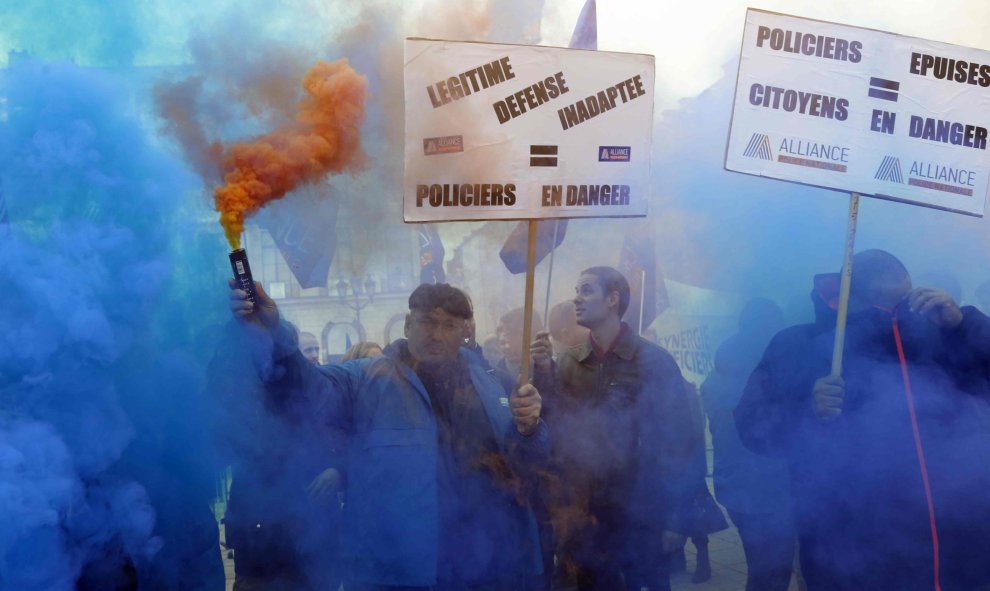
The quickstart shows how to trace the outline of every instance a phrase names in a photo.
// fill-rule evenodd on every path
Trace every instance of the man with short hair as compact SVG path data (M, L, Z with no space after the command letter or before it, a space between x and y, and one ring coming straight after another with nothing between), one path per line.
M754 451L783 457L788 465L802 569L809 591L828 590L895 589L902 591L982 589L990 580L986 550L990 545L990 420L990 319L972 307L959 308L949 293L937 289L913 287L909 272L896 257L878 249L855 254L841 377L829 375L835 331L831 330L783 330L769 344L734 413L741 440Z
M320 365L320 345L316 336L309 332L300 332L299 337L299 349L305 358L315 365Z
M546 418L555 434L549 480L552 516L557 540L558 578L582 591L669 589L669 574L657 562L684 543L685 524L681 521L691 502L698 476L692 459L700 443L691 432L691 417L679 368L667 351L635 334L620 318L630 303L630 287L621 273L611 267L592 267L582 272L577 283L574 301L577 323L589 329L589 337L583 344L569 349L554 362L548 332L539 333L531 347L535 366L534 381L546 400Z
M231 309L237 317L262 325L275 340L274 369L267 388L286 395L303 392L320 421L344 433L350 448L343 469L346 484L343 540L348 590L417 589L507 591L525 588L525 582L541 571L539 545L533 513L522 500L546 461L549 443L548 427L540 420L541 397L532 385L523 385L509 396L473 355L462 349L472 311L464 293L446 284L421 284L410 296L404 336L386 348L385 355L317 369L298 353L275 305L258 283L258 306L254 306L232 282Z

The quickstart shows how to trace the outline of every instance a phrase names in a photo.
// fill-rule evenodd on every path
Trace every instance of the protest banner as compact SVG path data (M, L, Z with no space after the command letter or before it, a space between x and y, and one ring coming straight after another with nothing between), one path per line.
M648 208L653 109L654 61L653 56L544 47L407 39L405 47L406 120L404 218L408 222L646 216Z
M987 148L990 119L990 52L888 33L750 9L747 14L725 165L728 170L818 186L982 217L990 183L990 153Z
M990 121L990 52L874 30L751 9L747 10L734 103L724 165L727 170L843 191L851 193L832 373L840 376L843 342L860 194L981 217L990 185L990 161L987 144Z
M699 387L714 369L716 353L720 345L739 330L739 316L749 298L742 293L724 291L692 285L669 279L664 279L663 295L667 298L665 304L650 324L644 328L645 337L658 344L670 353L685 378Z
M537 221L543 219L646 216L648 211L653 114L654 56L556 48L418 39L405 40L405 133L404 220L410 222L528 220L526 270L524 355L520 382L528 382L529 348L537 243ZM582 20L594 18L593 1L582 13Z

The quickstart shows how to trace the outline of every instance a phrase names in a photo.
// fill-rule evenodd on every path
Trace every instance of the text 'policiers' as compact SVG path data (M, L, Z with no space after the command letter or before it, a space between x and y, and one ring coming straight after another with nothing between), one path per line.
M485 207L514 206L516 202L516 187L514 183L502 184L417 184L416 199L416 207L423 207L425 201L432 207L480 206Z

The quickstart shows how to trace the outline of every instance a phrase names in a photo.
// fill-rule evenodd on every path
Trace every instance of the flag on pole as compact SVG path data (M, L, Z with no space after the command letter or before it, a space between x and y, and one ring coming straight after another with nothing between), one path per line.
M526 273L528 244L528 221L520 221L505 242L499 254L507 269L513 274ZM571 48L597 50L597 25L596 0L587 0L581 12L569 45ZM545 220L537 222L536 257L535 263L539 263L555 248L563 242L569 220Z
M597 50L597 25L596 4L596 0L587 0L581 12L569 45L571 48Z
M500 257L508 270L513 274L525 273L527 269L528 235L528 221L520 221L506 240L499 253ZM551 251L562 243L567 225L567 219L555 220L538 221L537 226L536 251L536 264L542 261ZM556 241L554 241L554 224L558 224Z
M443 265L445 251L435 225L431 224L421 224L418 231L420 246L420 284L428 283L429 284L442 283L446 281Z
M299 188L292 208L273 207L262 213L258 220L259 225L268 231L295 277L302 288L326 287L329 269L334 255L336 242L336 223L339 201L326 185L314 185Z
M639 333L646 331L658 315L669 306L665 283L657 268L655 249L654 230L652 225L644 221L637 224L625 237L617 268L627 279L630 285L630 303L623 317L624 321Z

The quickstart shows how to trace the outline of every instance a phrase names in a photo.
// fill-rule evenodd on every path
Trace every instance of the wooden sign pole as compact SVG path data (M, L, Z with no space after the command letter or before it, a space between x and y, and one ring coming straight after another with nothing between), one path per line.
M554 258L558 237L559 219L554 219L554 228L552 246L549 255L549 262L547 278L547 283L542 330L547 331L549 326L550 298L550 293L554 263Z
M537 226L538 220L531 218L528 222L528 244L524 312L523 339L522 359L520 367L520 374L518 383L520 386L529 382L531 356L529 347L532 340L532 329L534 294Z
M841 278L837 317L836 333L833 350L831 376L840 377L842 373L842 359L844 344L853 262L854 246L858 216L859 194L851 193L850 197L845 246L844 261Z

